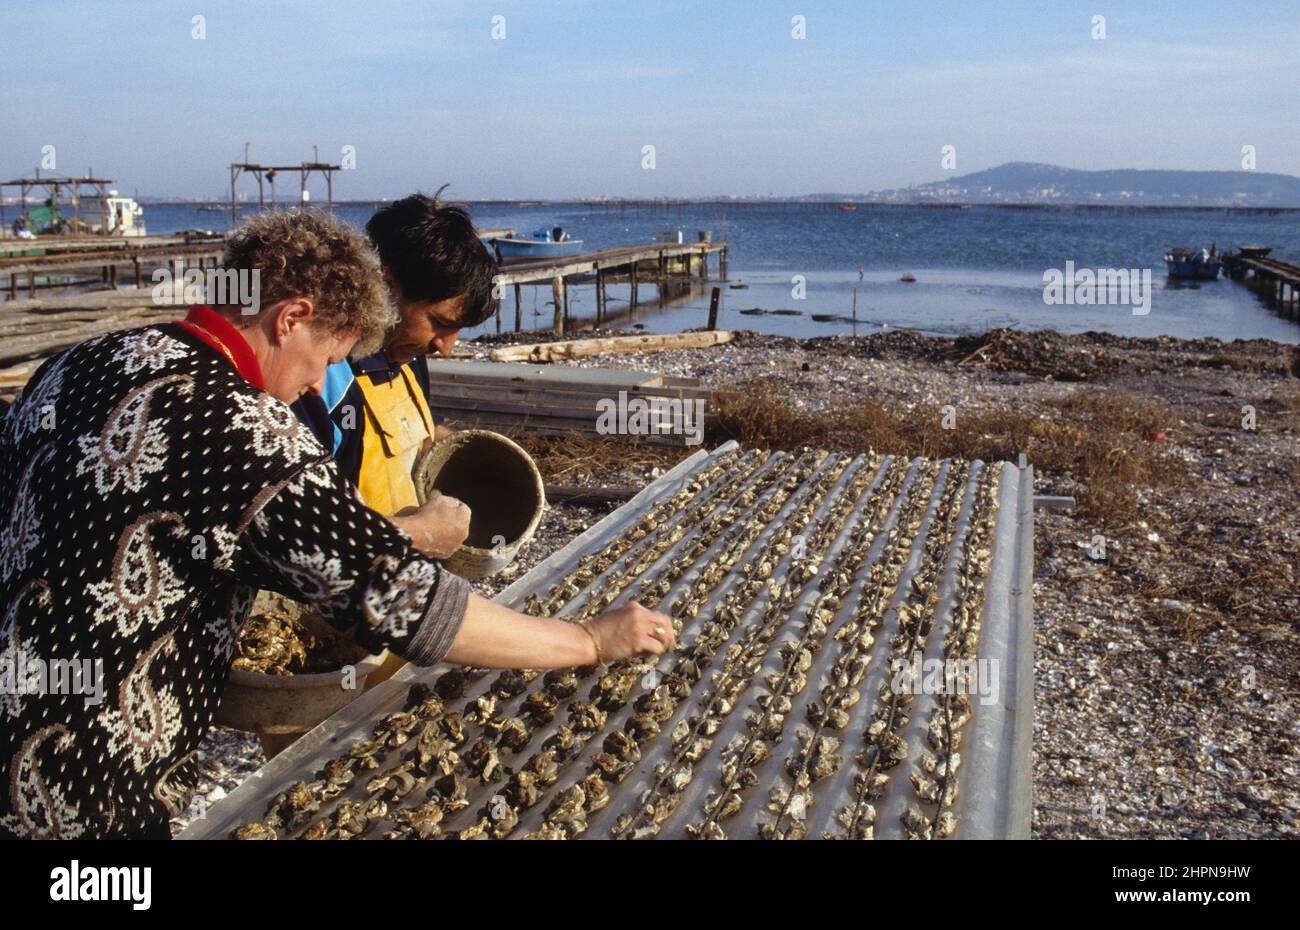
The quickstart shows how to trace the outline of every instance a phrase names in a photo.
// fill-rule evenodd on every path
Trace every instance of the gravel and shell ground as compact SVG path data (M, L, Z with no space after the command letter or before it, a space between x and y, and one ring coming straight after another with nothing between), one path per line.
M1035 625L1034 836L1055 838L1256 838L1300 835L1300 714L1300 640L1296 556L1300 543L1300 358L1295 347L1264 341L1149 339L1000 330L951 340L908 332L801 340L739 332L734 342L710 349L599 356L559 364L623 368L697 377L720 393L710 410L709 448L733 435L747 445L792 446L811 438L814 444L912 454L1009 457L1022 450L1036 466L1036 493L1077 497L1074 511L1038 510L1035 537ZM691 450L631 445L624 437L600 441L525 439L549 482L641 487ZM219 728L201 746L199 792L213 803L264 762L260 749L249 735ZM612 509L561 503L550 506L532 543L506 573L476 586L490 597ZM483 355L495 344L540 340L536 333L482 338L467 347Z

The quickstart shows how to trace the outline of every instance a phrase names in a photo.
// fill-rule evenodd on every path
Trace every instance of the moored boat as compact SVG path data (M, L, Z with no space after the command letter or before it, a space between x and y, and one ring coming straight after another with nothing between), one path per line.
M1193 249L1180 247L1168 250L1164 256L1169 276L1175 278L1202 280L1213 280L1217 278L1222 266L1217 254L1205 249Z
M536 230L530 238L491 238L486 244L495 249L500 259L534 259L578 254L582 251L583 241L570 239L567 232L560 227L555 227Z

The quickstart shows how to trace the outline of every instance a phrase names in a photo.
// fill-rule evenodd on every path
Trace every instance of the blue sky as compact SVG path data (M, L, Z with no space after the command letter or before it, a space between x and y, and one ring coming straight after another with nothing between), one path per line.
M449 181L456 197L675 196L857 192L924 182L1020 159L1087 168L1239 169L1242 145L1255 145L1258 170L1300 174L1300 72L1293 66L1300 38L1300 5L1254 2L1239 20L1218 3L1022 2L975 3L771 2L489 0L485 2L276 0L191 0L184 4L135 0L0 1L1 56L0 175L15 176L36 168L44 145L55 145L59 173L98 172L115 178L122 189L151 195L216 196L228 187L227 167L250 141L253 161L291 163L355 146L357 170L338 177L337 198L394 196ZM957 172L940 168L944 145L957 149ZM644 145L655 146L656 169L641 168ZM492 39L492 18L505 16L505 39ZM194 15L203 15L207 38L192 39ZM806 39L791 36L795 15L806 18ZM1106 39L1092 38L1095 15L1105 16Z

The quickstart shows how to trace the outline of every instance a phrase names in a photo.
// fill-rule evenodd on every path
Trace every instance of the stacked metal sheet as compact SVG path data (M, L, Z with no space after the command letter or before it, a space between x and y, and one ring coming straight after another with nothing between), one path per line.
M698 442L705 426L705 411L712 392L698 379L627 370L441 359L428 360L430 377L429 400L432 409L460 426L537 435L555 435L578 432L590 435L633 437L642 442L679 446Z
M806 451L800 454L739 451L733 443L687 460L504 592L499 599L529 612L583 619L632 598L672 615L679 639L670 655L594 668L532 672L410 668L363 696L279 756L185 832L188 837L543 838L821 838L1026 836L1029 828L1028 754L1032 719L1031 642L1032 476L1015 466Z

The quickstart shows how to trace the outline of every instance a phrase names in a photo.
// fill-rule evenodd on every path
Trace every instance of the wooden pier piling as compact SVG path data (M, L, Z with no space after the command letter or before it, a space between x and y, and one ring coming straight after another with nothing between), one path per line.
M552 280L552 291L554 306L553 331L560 334L564 333L564 314L567 301L563 276L555 276Z
M1238 252L1224 257L1224 264L1230 278L1251 287L1284 318L1297 319L1300 315L1300 265L1257 254L1245 254Z

